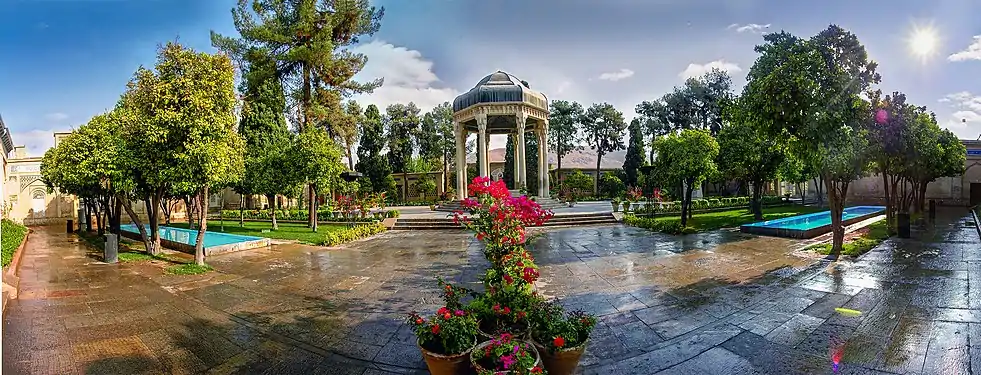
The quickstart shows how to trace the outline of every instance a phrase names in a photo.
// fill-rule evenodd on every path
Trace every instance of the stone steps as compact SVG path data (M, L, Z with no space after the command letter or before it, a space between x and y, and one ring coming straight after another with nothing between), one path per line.
M543 225L544 227L565 226L600 225L603 224L616 224L618 222L612 213L585 213L581 214L557 215ZM463 229L460 225L453 222L451 218L399 218L391 230L454 230Z

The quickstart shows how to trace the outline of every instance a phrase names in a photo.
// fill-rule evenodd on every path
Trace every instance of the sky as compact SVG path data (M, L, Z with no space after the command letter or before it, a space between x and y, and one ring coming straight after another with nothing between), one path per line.
M806 38L835 23L855 33L879 66L883 92L903 91L911 102L937 112L939 122L965 140L981 137L981 19L981 2L974 0L807 1L764 0L377 0L372 3L386 8L380 31L352 49L369 57L359 79L385 78L385 84L370 95L356 97L364 105L414 102L425 111L472 88L483 77L500 69L512 73L551 98L589 103L609 102L632 119L636 104L662 96L687 78L715 67L729 71L738 93L745 83L745 75L757 57L752 47L762 42L762 33L784 30ZM112 107L139 66L153 67L158 44L175 40L198 50L213 52L209 32L236 35L230 12L236 0L0 0L0 112L17 145L27 145L29 155L39 156L54 143L52 132L72 130ZM930 30L938 37L933 53L924 56L913 53L914 30ZM491 147L503 147L504 137L494 137Z

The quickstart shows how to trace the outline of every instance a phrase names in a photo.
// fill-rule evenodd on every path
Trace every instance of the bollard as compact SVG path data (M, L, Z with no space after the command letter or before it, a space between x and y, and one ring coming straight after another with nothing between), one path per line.
M934 200L930 200L929 203L929 218L932 223L935 220L936 216L936 201Z
M109 233L105 235L104 254L104 262L109 263L114 263L118 262L118 236L115 234Z
M901 238L910 238L910 213L898 213L897 218L898 236Z
M67 233L71 234L72 233L74 232L74 223L72 219L68 219L66 223L66 227Z

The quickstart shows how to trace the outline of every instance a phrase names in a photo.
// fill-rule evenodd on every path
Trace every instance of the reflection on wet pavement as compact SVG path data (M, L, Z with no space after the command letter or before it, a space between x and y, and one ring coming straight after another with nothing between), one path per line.
M914 240L891 239L858 260L831 265L791 254L798 241L722 231L686 236L668 236L620 226L581 227L543 231L530 245L542 268L541 290L570 308L580 308L601 316L581 363L583 374L803 374L831 373L830 338L842 340L841 373L966 373L981 370L981 348L968 343L981 337L981 242L962 211L944 211L935 227L917 232ZM40 228L31 237L23 259L20 299L13 301L3 319L3 372L14 374L217 373L308 373L381 374L426 372L412 333L400 321L402 313L438 307L433 275L472 284L486 266L478 244L466 232L393 232L335 249L290 244L214 257L209 261L219 272L191 277L164 275L158 266L147 264L101 265L72 238L53 228ZM861 311L859 317L840 314L836 307Z

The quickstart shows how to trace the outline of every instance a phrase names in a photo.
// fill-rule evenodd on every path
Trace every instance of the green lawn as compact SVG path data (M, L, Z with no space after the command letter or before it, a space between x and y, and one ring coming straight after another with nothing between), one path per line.
M238 222L229 221L224 224L224 232L218 222L209 220L207 230L210 231L285 240L295 240L305 243L319 245L323 243L325 239L325 235L330 232L336 232L347 228L346 225L330 224L319 224L317 233L314 232L304 224L298 223L278 223L279 230L273 231L271 222L244 222L244 226L240 226ZM175 223L170 226L182 228L188 228L188 223ZM263 230L269 230L264 233Z
M842 255L858 256L872 249L883 241L889 238L888 229L884 219L871 224L867 227L867 231L860 236L842 245ZM808 248L822 254L827 255L831 253L832 243L825 243L812 246Z
M736 227L745 224L756 222L751 211L745 208L715 212L694 214L687 224L689 226L698 231L705 231L723 228ZM771 207L763 209L763 220L772 220L792 216L828 210L823 208L808 206L790 205L788 206ZM654 219L663 222L672 221L680 221L680 214L673 214L669 216L659 216Z
M2 245L2 257L0 257L3 267L8 266L12 261L12 256L23 240L24 236L27 232L27 228L12 221L4 218L0 224L0 233Z

